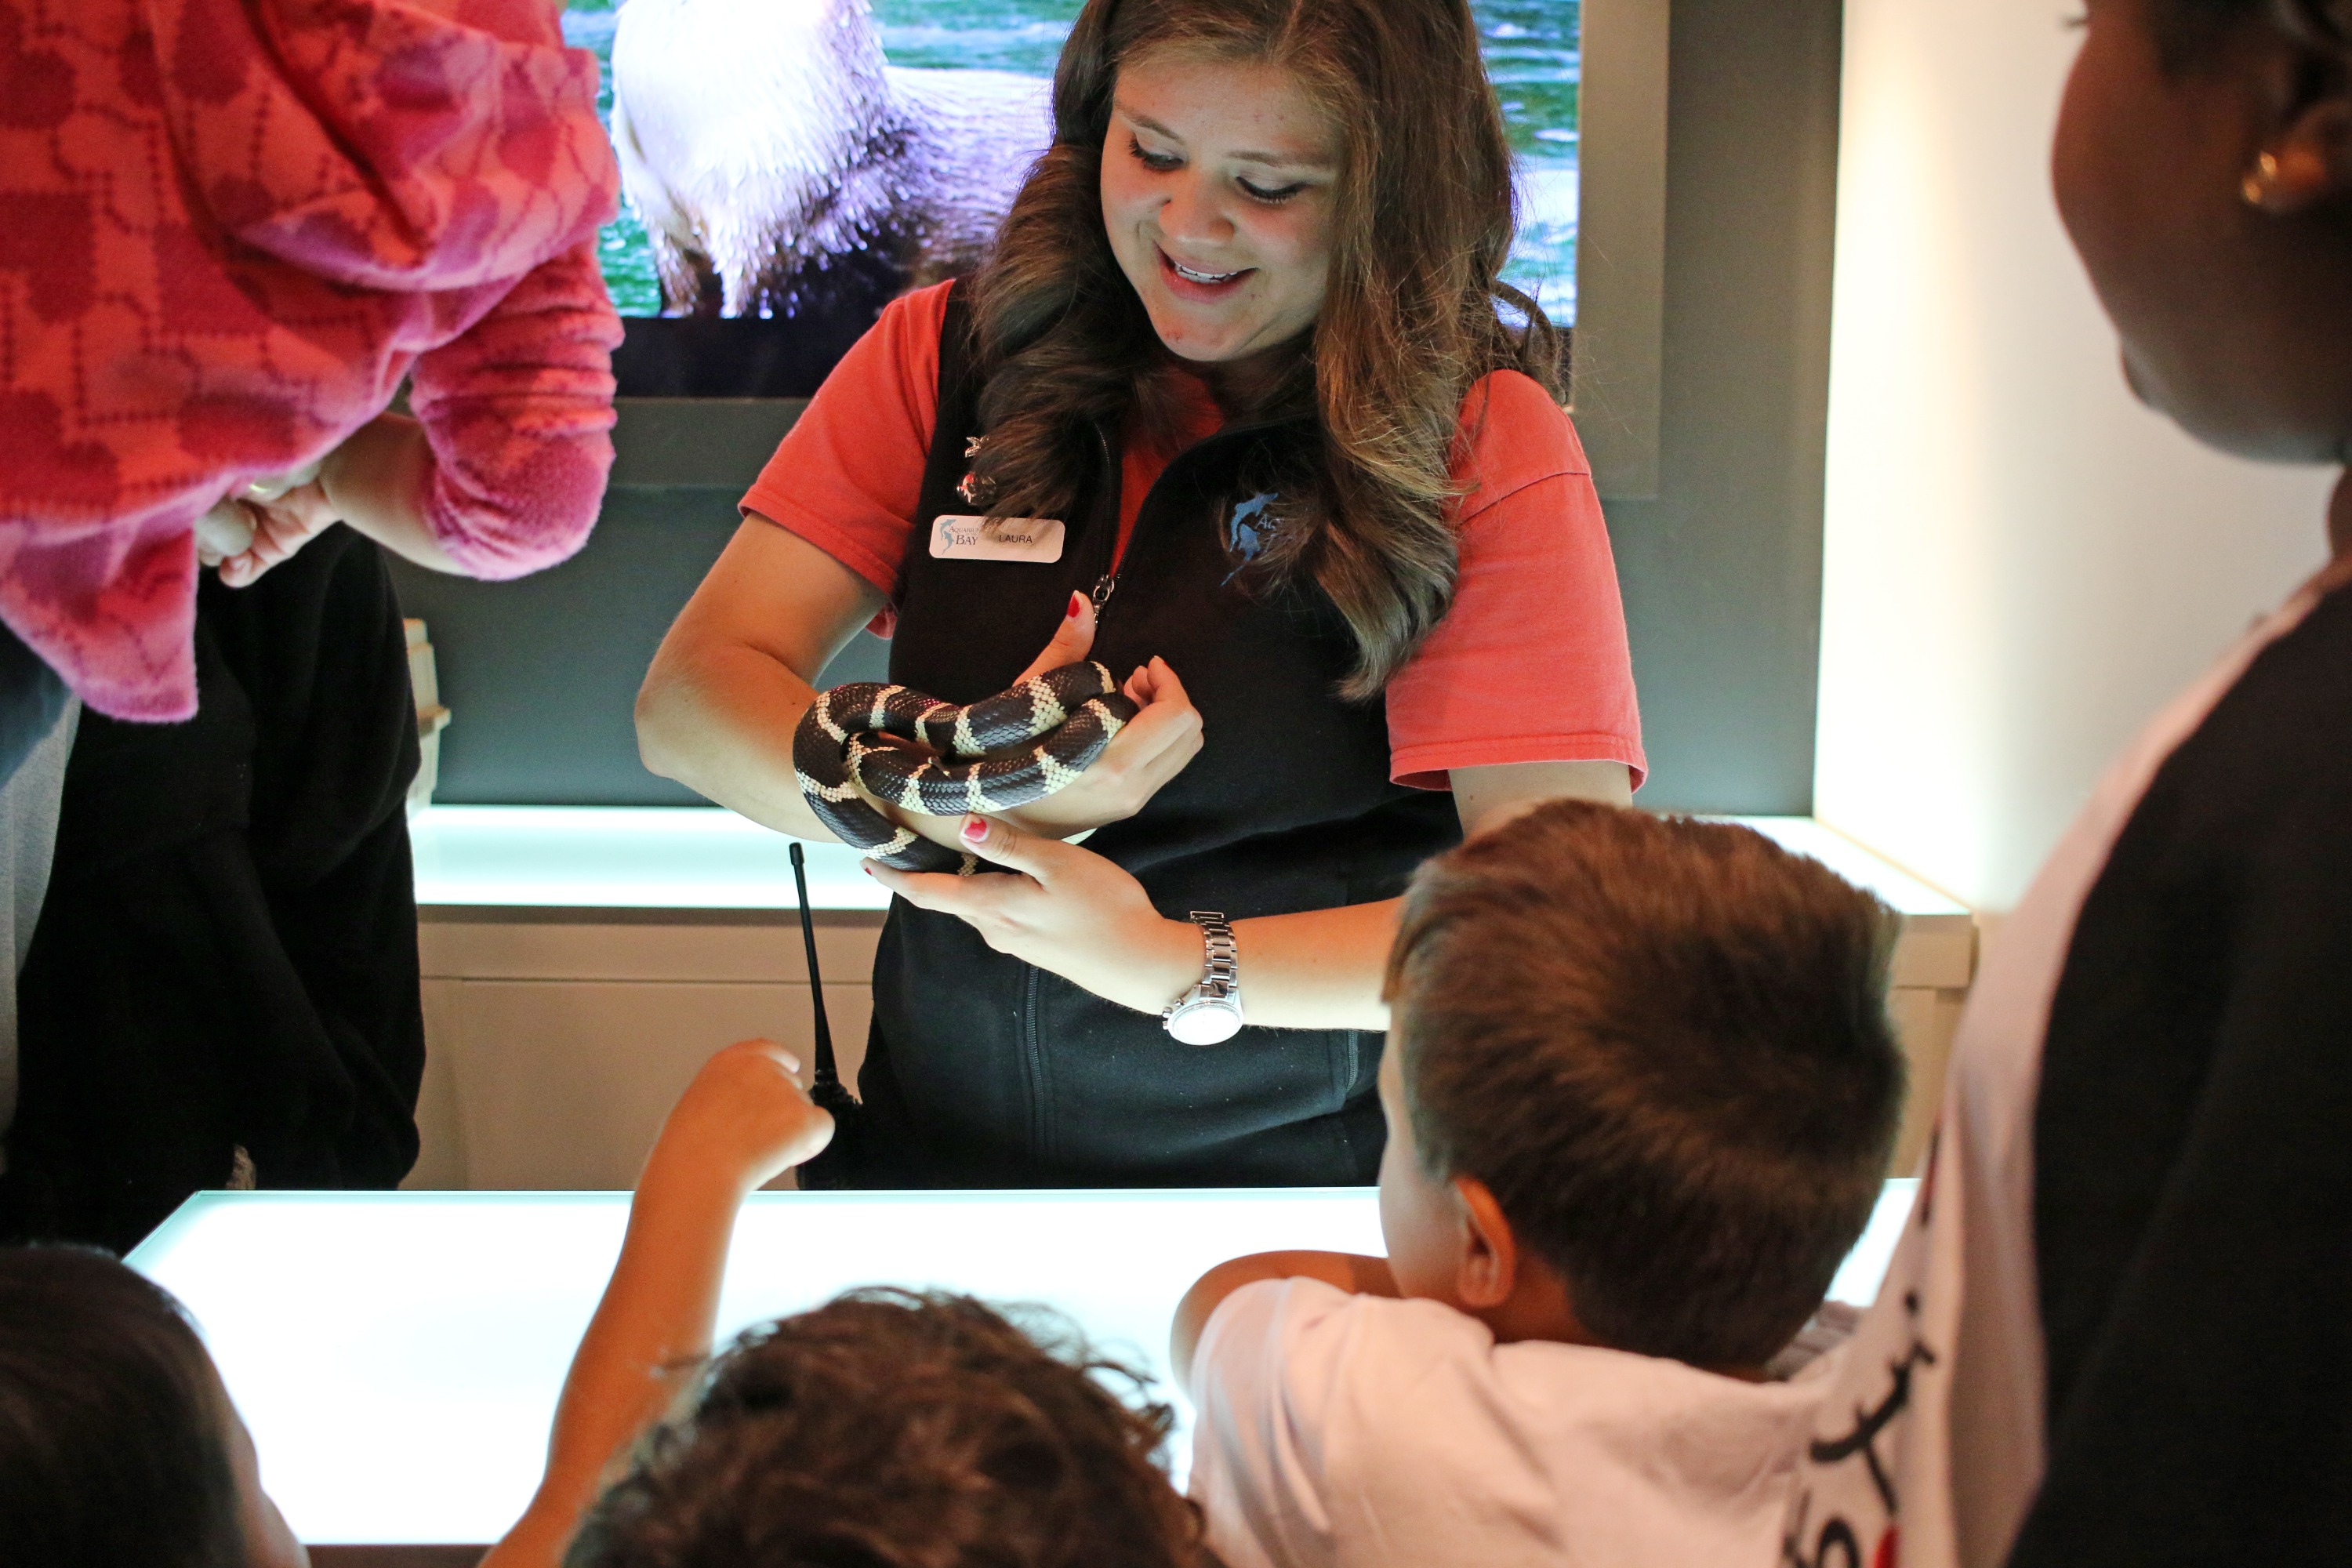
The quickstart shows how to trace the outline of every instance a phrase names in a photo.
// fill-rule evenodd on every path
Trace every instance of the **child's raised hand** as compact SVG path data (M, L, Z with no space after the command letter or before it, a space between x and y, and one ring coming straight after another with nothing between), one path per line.
M707 1061L667 1116L646 1174L724 1180L745 1194L822 1151L834 1136L831 1114L813 1103L795 1078L798 1058L773 1041L751 1038L724 1047Z
M750 1038L711 1056L672 1109L640 1177L619 1259L567 1376L541 1487L522 1518L484 1562L484 1568L554 1568L609 1469L675 1399L683 1371L708 1359L736 1213L751 1192L824 1148L834 1133L833 1118L813 1103L795 1079L796 1058L772 1041Z

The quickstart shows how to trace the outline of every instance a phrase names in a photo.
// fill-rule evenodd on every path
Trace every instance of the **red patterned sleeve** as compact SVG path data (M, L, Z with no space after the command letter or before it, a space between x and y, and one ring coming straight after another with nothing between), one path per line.
M593 526L613 458L614 382L609 359L622 331L598 268L592 240L527 273L474 327L449 342L423 353L414 362L411 406L424 425L437 464L425 518L435 535L468 574L484 579L513 578L544 568L577 552Z

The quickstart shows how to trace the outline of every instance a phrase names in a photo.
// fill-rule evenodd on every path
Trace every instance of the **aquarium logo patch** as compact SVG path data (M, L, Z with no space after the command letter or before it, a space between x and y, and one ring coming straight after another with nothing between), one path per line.
M1238 562L1223 581L1229 583L1254 562L1271 540L1279 523L1279 515L1274 510L1281 500L1277 492L1263 491L1234 505L1227 519L1225 545L1229 553Z

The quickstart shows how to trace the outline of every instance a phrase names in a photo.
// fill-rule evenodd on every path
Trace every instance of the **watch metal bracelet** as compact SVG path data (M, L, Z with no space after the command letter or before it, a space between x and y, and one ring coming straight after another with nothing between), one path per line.
M1237 942L1231 924L1223 912L1190 910L1188 918L1202 929L1204 943L1204 971L1200 989L1209 994L1222 996L1230 994L1237 986Z
M1163 1028L1180 1043L1194 1046L1214 1045L1234 1037L1244 1026L1243 1005L1239 989L1237 941L1230 922L1221 911L1191 911L1191 920L1202 929L1204 945L1203 976L1161 1013Z

